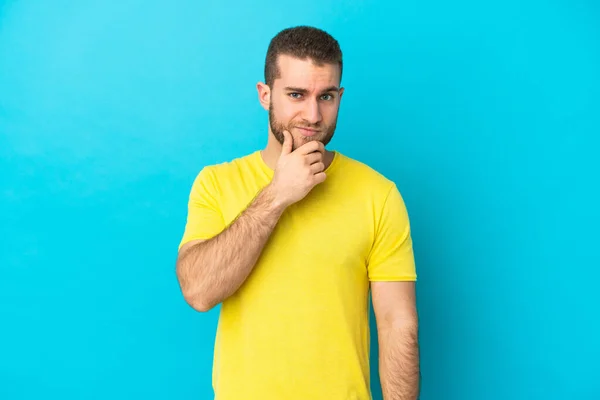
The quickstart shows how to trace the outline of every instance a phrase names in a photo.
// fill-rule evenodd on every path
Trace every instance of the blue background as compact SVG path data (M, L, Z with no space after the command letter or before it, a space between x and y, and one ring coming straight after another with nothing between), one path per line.
M421 322L422 400L599 399L599 227L600 41L600 7L595 1L382 1L374 3L313 0L301 2L241 2L161 1L65 2L3 1L0 7L0 399L210 399L210 371L218 308L206 314L195 313L182 299L174 274L175 251L183 230L189 186L202 166L231 159L266 145L267 114L258 103L255 85L261 78L268 40L282 28L307 23L326 29L340 41L345 55L344 96L333 148L369 164L397 182L411 214L419 273L418 300ZM375 398L380 399L380 388L374 384Z

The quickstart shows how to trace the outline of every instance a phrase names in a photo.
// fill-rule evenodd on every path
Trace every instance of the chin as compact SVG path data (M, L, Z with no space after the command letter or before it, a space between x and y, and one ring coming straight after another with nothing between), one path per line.
M314 135L316 136L302 136L298 139L304 143L307 143L313 141L323 141L323 137L319 135Z

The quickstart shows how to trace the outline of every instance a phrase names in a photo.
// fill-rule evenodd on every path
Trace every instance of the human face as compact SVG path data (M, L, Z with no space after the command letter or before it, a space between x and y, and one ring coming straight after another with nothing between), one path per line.
M283 131L288 130L293 138L293 150L312 140L320 141L326 146L333 137L336 127L341 96L344 88L339 88L340 76L339 66L331 64L315 65L310 59L302 60L285 55L281 55L278 61L279 65L280 77L273 82L270 92L268 107L269 115L270 131L281 145L284 140Z

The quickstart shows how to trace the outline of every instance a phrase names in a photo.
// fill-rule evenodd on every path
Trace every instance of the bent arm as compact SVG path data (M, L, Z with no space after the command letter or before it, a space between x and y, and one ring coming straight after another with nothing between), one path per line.
M176 268L177 277L185 300L195 309L199 311L208 311L236 292L250 274L285 208L281 203L277 201L273 191L269 185L258 194L250 205L225 229L219 234L208 240L194 240L182 246L179 252Z

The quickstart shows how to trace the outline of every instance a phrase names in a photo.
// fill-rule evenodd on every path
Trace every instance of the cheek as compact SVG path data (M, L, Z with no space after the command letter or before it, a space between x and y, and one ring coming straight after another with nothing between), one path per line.
M337 117L338 108L333 106L325 106L321 108L321 115L323 116L323 120L328 123L334 121Z
M275 114L278 120L283 123L287 123L295 119L298 112L294 106L289 104L281 103L279 104L275 104Z

